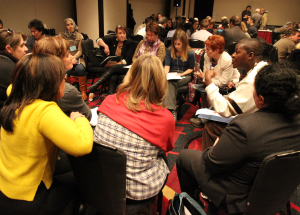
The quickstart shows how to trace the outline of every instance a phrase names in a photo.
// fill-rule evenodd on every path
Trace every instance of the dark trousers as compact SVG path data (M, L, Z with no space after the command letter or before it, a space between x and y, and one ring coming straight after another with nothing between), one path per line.
M109 72L111 74L109 78L109 82L108 89L110 95L116 93L117 83L119 82L120 76L125 76L129 69L128 68L124 68L124 65L114 65L106 72Z
M81 64L74 64L72 69L71 69L67 71L66 72L67 76L70 77L71 75L74 76L86 76L86 72L85 67Z
M79 208L80 202L79 194L77 186L75 182L74 177L72 172L69 173L53 177L53 182L49 190L45 187L43 181L39 186L33 201L28 201L11 199L6 196L0 191L0 214L13 215L42 215L65 214L63 215L72 214L77 214Z
M183 86L188 85L188 84L191 80L192 79L191 75L188 75L183 78L179 80L169 80L168 83L168 92L166 97L164 100L164 104L166 105L167 109L174 110L176 110L176 101L178 90L179 87Z

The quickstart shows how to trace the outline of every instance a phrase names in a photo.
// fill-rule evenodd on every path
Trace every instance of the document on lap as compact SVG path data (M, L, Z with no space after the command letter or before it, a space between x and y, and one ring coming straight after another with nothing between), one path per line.
M228 118L220 116L216 111L205 108L202 109L198 109L196 113L196 116L197 114L198 118L201 118L209 120L221 122L225 123L229 123L231 121L236 117L232 116Z
M167 75L167 80L179 80L183 78L181 77L178 75L177 74L179 73L174 72L169 72Z

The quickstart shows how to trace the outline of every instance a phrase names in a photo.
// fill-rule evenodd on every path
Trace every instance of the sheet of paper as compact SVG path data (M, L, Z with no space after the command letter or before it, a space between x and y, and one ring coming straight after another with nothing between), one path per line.
M179 80L183 78L181 77L178 75L177 74L179 73L174 72L169 72L167 75L167 80Z
M123 67L124 68L128 68L128 70L131 66L132 65L128 65Z
M98 107L94 107L96 108L91 109L92 116L90 121L90 125L92 126L96 126L97 124L98 118L97 111Z
M235 118L234 117L234 116L228 118L220 116L216 111L205 108L201 109L198 109L196 113L196 114L198 117L199 118L203 118L209 120L217 121L221 122L228 123Z

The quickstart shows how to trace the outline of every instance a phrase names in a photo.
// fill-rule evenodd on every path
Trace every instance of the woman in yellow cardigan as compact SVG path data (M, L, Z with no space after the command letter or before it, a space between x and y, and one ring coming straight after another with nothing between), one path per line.
M1 111L0 116L1 133L0 152L0 203L1 213L6 214L74 214L78 207L78 193L76 189L62 177L61 179L52 177L54 169L57 152L59 148L72 155L77 156L87 154L92 150L93 140L93 133L88 121L83 115L77 112L72 112L69 118L61 110L56 103L59 98L63 96L64 88L65 67L63 63L58 57L44 54L31 54L22 58L17 64L14 70L12 80L12 90Z

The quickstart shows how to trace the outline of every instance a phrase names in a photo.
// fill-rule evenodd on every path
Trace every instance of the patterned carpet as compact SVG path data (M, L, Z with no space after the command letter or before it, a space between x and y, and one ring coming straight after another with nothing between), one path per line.
M166 211L169 199L172 199L175 193L181 193L177 175L175 162L179 153L182 149L189 149L202 150L202 129L196 128L190 124L189 120L194 114L199 107L186 102L183 106L180 113L179 112L178 121L176 124L174 139L175 148L171 151L167 153L168 165L170 172L166 185L163 191L164 195L163 204L162 215L166 214ZM300 215L300 190L299 188L291 198L292 214L295 215ZM87 105L91 108L93 108L100 105L103 100L105 96L97 94L93 102L87 101ZM205 212L207 209L208 202L204 201L203 202L205 206ZM218 215L223 215L223 211L219 211Z

